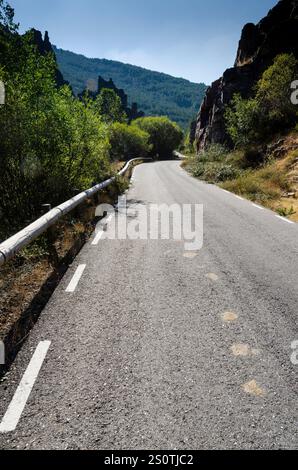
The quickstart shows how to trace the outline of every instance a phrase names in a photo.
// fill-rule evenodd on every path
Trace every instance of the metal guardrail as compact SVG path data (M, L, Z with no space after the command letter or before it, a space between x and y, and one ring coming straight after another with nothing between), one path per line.
M0 245L0 266L4 264L11 259L23 248L29 244L43 233L61 218L70 212L83 202L108 186L115 181L116 177L115 176L75 196L71 199L54 208L28 226L23 229L2 243ZM147 161L151 161L151 159L140 158L136 158L129 161L119 173L118 171L118 176L124 175L132 163L139 160Z
M180 158L178 159L183 159L187 158L186 156L177 151L174 151L173 153L175 157Z

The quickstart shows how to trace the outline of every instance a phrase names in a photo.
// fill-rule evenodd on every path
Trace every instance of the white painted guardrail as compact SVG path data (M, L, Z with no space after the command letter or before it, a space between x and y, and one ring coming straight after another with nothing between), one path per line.
M28 226L23 229L19 232L0 244L0 266L4 264L12 258L23 248L29 244L47 230L51 226L55 223L62 217L66 215L83 202L108 186L117 179L115 176L75 196L71 199L54 208ZM119 173L118 171L118 176L124 175L132 163L139 160L148 161L152 161L151 159L141 158L136 158L129 161Z

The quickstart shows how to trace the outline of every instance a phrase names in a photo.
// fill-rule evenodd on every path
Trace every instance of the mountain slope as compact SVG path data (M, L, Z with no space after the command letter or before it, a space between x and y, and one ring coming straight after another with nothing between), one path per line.
M203 84L196 84L180 78L176 78L162 73L150 71L139 67L114 61L103 59L93 59L54 47L60 70L66 80L70 82L76 94L82 91L90 80L96 80L100 74L105 80L112 78L118 88L123 88L128 95L130 103L135 101L142 110L148 115L166 115L171 119L177 122L185 128L189 125L202 101L207 86Z

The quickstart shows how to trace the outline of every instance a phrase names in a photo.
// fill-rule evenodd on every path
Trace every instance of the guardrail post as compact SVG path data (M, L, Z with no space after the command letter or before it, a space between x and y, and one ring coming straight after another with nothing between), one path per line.
M46 232L47 248L48 250L50 263L54 266L57 266L59 262L59 257L55 246L56 236L55 225L54 225L50 227L49 227ZM43 215L50 211L51 211L51 204L43 204L42 207L42 211Z

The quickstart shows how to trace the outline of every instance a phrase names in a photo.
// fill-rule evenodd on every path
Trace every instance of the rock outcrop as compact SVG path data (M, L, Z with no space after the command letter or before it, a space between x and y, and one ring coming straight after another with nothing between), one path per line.
M115 84L112 79L106 80L99 75L97 85L93 83L93 80L87 84L87 90L83 91L78 95L81 99L85 92L88 91L89 96L94 99L99 95L102 89L110 89L114 91L119 97L121 101L123 111L125 112L127 116L129 121L145 116L144 112L138 110L138 105L134 101L131 106L131 108L128 104L128 97L124 90L117 88Z
M29 36L32 43L36 46L38 51L41 55L45 55L49 53L52 53L56 60L56 58L51 42L50 43L48 32L46 31L43 37L41 32L33 28L24 34ZM57 64L55 75L56 82L58 87L65 85L69 85L69 82L65 81L62 74L59 69Z
M226 70L222 77L216 81L208 88L198 116L196 127L196 143L198 151L211 143L217 143L231 145L230 141L225 129L224 116L224 109L235 93L239 93L245 98L250 97L254 85L259 79L264 71L270 66L277 55L283 53L294 53L298 58L298 43L297 39L298 25L298 0L280 0L276 6L256 25L250 23L244 26L239 44L236 60L233 68Z

